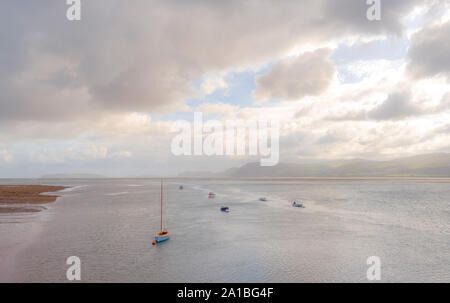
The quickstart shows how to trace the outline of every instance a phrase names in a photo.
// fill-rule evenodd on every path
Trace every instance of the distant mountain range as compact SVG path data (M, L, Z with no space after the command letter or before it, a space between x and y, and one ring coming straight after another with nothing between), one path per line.
M237 168L233 168L220 173L202 172L186 172L179 175L181 177L195 177L242 178L273 177L450 177L450 154L446 153L439 153L437 154L431 154L421 155L386 161L374 161L357 159L353 160L329 161L325 161L317 163L302 164L294 163L281 163L276 166L268 167L260 166L259 162L247 164Z

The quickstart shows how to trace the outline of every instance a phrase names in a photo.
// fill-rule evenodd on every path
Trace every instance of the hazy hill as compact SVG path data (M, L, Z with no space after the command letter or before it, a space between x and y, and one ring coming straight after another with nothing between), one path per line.
M78 174L49 174L43 175L39 178L48 179L91 179L108 178L106 177L101 175L93 174L84 174L80 173Z
M180 177L193 177L202 178L217 177L217 174L212 172L204 171L188 171L181 173L177 176Z
M270 177L393 177L397 176L412 177L450 177L450 154L444 153L438 154L429 154L410 157L387 161L373 161L357 159L353 160L331 161L316 163L305 164L291 163L280 163L279 165L271 167L264 167L260 166L259 162L251 163L216 174L202 172L198 177L210 176L235 178ZM190 173L183 176L198 176L194 173Z

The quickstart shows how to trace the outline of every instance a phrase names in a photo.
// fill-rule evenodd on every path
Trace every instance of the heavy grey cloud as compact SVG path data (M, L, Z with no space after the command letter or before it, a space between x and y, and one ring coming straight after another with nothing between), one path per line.
M332 51L328 49L320 49L313 52L306 53L294 59L279 62L273 66L267 74L257 77L256 82L256 89L253 94L255 101L264 101L270 99L279 99L296 100L308 95L318 95L328 88L332 80L335 73L335 68L328 58Z
M343 111L336 113L332 112L325 117L325 120L330 121L365 121L370 120L385 121L390 120L394 121L416 116L440 114L450 110L450 93L443 95L439 103L432 105L426 103L428 102L414 102L412 93L407 89L400 89L389 94L387 98L384 101L372 108L363 110L358 109Z
M410 61L408 68L414 78L426 78L440 75L450 77L450 43L449 39L450 35L450 22L447 22L439 25L434 25L425 27L417 33L413 35L410 48L408 54Z
M402 30L400 19L417 4L426 0L391 0L383 3L383 22L369 22L365 17L367 6L364 1L357 0L286 1L144 1L99 0L95 1L82 1L82 22L68 22L65 17L66 6L65 1L44 0L38 1L23 1L5 0L0 2L0 119L31 120L69 119L97 111L160 111L168 108L173 110L182 106L184 99L198 94L191 84L208 73L265 62L284 53L293 47L307 44L318 44L350 35L374 35L397 34Z
M411 116L417 115L422 113L421 108L412 103L412 98L410 92L398 92L390 95L388 97L384 102L372 110L367 113L367 115L370 119L381 120L389 120L402 119Z

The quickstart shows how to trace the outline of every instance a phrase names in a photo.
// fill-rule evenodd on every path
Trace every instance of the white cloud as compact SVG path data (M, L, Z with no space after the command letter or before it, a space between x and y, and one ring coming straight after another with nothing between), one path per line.
M12 152L6 149L1 149L0 152L0 158L1 162L8 163L12 162L14 158Z
M222 77L218 76L209 76L204 79L200 87L201 92L205 95L207 95L211 94L217 90L220 89L224 89L228 87L227 83L225 81Z
M197 107L196 107L195 111L197 112L201 112L205 114L220 115L218 116L225 117L235 117L239 111L239 107L224 103L204 103Z

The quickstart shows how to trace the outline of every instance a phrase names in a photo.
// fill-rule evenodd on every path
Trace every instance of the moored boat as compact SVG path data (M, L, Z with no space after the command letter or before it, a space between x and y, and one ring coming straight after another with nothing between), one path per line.
M215 198L216 194L212 192L209 192L208 197L209 198Z
M164 230L162 231L156 235L155 236L155 241L158 243L163 242L170 239L171 234L166 230Z
M161 209L160 220L160 232L155 235L154 238L153 244L154 244L166 241L170 239L171 235L167 230L168 229L163 228L163 179L161 179L160 196Z
M303 204L304 203L297 203L295 200L292 204L293 207L304 208L305 208Z

